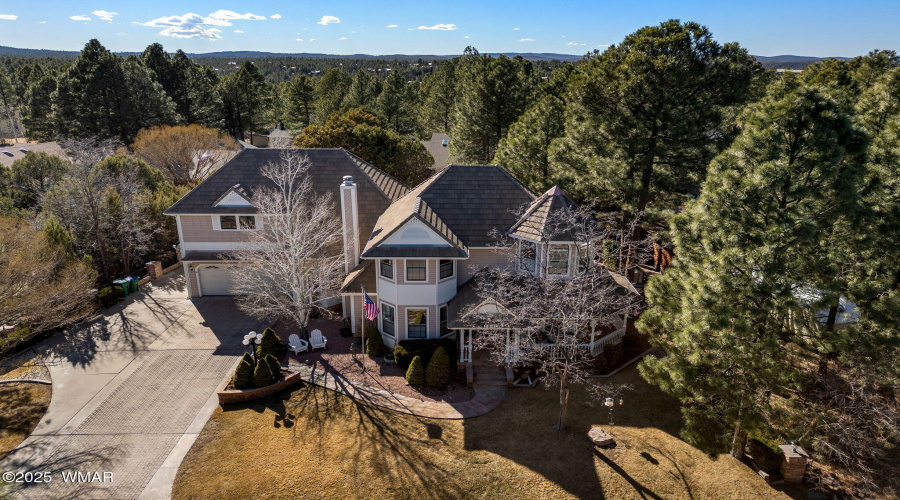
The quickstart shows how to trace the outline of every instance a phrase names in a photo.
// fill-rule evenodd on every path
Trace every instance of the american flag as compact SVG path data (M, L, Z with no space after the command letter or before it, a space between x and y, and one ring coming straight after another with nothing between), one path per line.
M374 321L380 312L379 308L377 306L368 295L369 294L364 294L365 303L364 307L366 320Z

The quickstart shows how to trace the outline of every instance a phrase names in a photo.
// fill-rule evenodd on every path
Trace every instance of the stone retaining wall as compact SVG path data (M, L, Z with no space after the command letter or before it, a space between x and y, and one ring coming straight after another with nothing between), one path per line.
M285 371L285 377L281 380L269 386L258 388L239 390L225 390L231 380L230 376L220 385L217 391L218 400L220 404L237 403L250 401L264 397L280 391L295 384L303 379L301 372L292 373Z

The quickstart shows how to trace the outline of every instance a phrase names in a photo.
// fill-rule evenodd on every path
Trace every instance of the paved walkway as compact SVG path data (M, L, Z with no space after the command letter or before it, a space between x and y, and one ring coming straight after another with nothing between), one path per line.
M249 330L259 329L260 324L239 312L229 297L207 297L194 301L186 300L182 273L173 272L108 310L99 318L36 346L37 357L46 365L53 382L53 396L47 412L31 436L0 463L0 471L53 472L51 483L21 485L12 498L83 498L146 499L169 498L178 466L217 405L215 389L242 355L241 337ZM112 482L65 482L63 472L101 473L112 472Z
M500 405L507 392L505 387L490 387L474 388L475 394L471 400L454 403L427 401L392 393L386 390L338 376L290 359L290 368L301 372L304 381L311 383L368 403L395 411L427 418L444 419L462 419L476 417L487 413Z

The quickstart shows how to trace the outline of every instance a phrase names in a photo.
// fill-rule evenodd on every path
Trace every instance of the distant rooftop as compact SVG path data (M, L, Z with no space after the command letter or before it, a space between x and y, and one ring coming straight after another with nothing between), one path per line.
M45 142L43 143L19 143L11 145L0 146L0 164L10 169L13 163L17 160L25 157L28 152L41 152L63 158L67 157L61 147L55 142Z

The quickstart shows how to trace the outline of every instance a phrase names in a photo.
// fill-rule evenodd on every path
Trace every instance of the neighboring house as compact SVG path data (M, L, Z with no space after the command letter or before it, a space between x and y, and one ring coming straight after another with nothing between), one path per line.
M65 152L62 149L56 142L46 142L42 143L21 143L5 146L0 146L0 164L8 168L12 167L13 162L24 157L29 152L41 152L62 158L66 158Z
M450 153L449 152L449 137L446 133L434 132L430 140L421 142L434 159L434 163L433 167L435 171L440 171L448 166Z
M460 341L460 361L471 361L472 333L478 329L461 315L475 305L474 276L485 268L507 268L518 265L537 273L539 269L561 277L577 272L579 250L573 241L542 241L542 226L554 210L569 208L576 204L556 187L537 197L500 166L482 165L450 165L412 190L373 166L342 149L301 149L311 161L309 175L315 191L334 195L343 227L343 250L346 276L339 291L344 316L349 318L354 332L360 331L363 321L363 289L378 305L381 311L376 323L389 347L404 339L455 337ZM176 217L180 242L179 249L191 297L230 294L231 276L228 268L238 265L229 254L246 240L247 231L264 230L264 223L250 203L253 191L266 182L259 171L264 164L279 159L279 149L245 149L164 213ZM495 237L496 231L516 239L515 253L504 251ZM624 323L610 335L606 342L617 342L625 332Z

